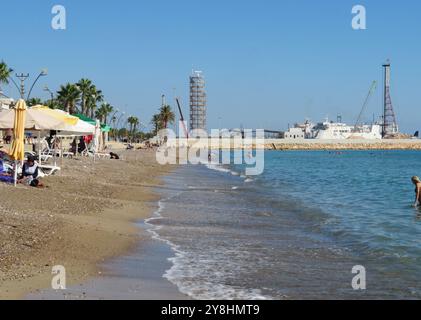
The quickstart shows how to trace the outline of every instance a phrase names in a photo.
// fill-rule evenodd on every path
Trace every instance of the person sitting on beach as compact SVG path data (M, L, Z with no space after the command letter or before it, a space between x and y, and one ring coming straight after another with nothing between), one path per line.
M85 138L84 137L80 137L80 138L78 146L78 153L81 154L86 151L87 147L87 145L85 141Z
M415 203L414 206L416 207L421 205L421 181L419 177L415 176L411 178L413 183L416 187L415 191L416 195Z
M39 177L39 170L38 166L35 162L35 158L33 156L29 156L26 163L24 165L22 169L22 174L19 180L18 179L18 183L26 184L32 187L43 187L43 186L38 179Z

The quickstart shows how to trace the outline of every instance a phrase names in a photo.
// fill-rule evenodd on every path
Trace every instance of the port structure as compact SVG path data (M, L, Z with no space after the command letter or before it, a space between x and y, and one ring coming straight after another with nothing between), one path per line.
M396 117L393 106L390 92L391 78L391 65L389 60L383 65L384 71L384 99L383 122L382 134L383 138L390 137L397 134L399 130L397 123Z
M356 123L354 127L354 131L357 132L360 125L363 125L362 120L364 113L367 107L371 97L373 96L377 88L377 81L373 81L369 90L369 92L366 97L364 101L364 103L360 113L358 116Z
M190 77L190 130L197 130L199 129L207 131L207 97L205 89L205 80L201 71L193 71Z

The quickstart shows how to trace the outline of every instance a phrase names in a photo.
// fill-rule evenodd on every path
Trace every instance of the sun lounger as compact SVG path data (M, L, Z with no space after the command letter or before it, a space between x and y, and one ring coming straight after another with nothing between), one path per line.
M41 177L50 176L51 176L57 173L57 172L61 171L61 168L56 166L48 165L40 165L38 166L41 173L40 174Z
M52 160L53 156L45 154L41 154L41 156L40 160L43 162L48 162L51 158ZM36 158L37 158L40 156L34 152L25 152L25 158L26 158L30 155Z
M96 153L95 155L99 157L100 158L111 158L111 155L107 153Z
M93 147L94 146L90 145L81 153L83 157L84 156L85 156L93 158L94 157L98 157L99 159L104 158L111 158L110 154L109 153L99 152L95 152Z

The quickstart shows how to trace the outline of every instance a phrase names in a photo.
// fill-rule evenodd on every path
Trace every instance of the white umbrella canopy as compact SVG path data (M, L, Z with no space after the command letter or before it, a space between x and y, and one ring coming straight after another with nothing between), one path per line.
M65 112L61 110L53 110L57 113L67 117L73 118L77 120L76 124L72 124L66 123L60 126L53 130L58 131L59 136L63 135L64 136L81 136L94 135L95 133L95 126L88 123L76 117L72 116Z
M70 125L66 125L61 127L57 130L57 135L60 136L87 136L94 135L95 131L95 126L92 125L84 121L80 120L79 120L76 125L72 126Z
M28 109L26 112L25 130L34 130L38 131L47 130L55 130L59 127L65 124L65 121L57 118L35 109ZM0 129L9 129L13 128L14 124L14 118L15 110L0 110Z
M60 135L93 135L95 132L95 126L70 115L62 110L53 110L43 106L35 106L35 107L28 109L26 118L25 127L26 130L43 131L51 131L49 130L59 131ZM14 110L2 110L0 113L0 129L8 129L13 128L14 122Z

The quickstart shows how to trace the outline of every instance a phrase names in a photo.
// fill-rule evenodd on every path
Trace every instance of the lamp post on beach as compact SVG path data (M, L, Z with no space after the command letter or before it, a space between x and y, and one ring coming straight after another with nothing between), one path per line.
M17 89L20 94L21 99L24 99L25 93L25 81L31 76L27 73L28 74L20 73L22 74L18 74L14 75L19 79L20 83L20 85L17 84L15 80L11 77L10 78L10 79ZM37 77L31 86L26 100L29 100L33 89L40 78L48 75L48 73L47 69L43 69Z
M50 105L49 107L52 109L56 108L55 107L55 103L54 94L49 88L46 84L44 87L44 91L48 92L50 95L51 96Z
M123 112L122 113L118 119L117 122L116 129L118 132L118 139L122 138L120 136L120 135L119 131L121 127L120 126L121 121L125 115L127 113Z
M41 77L46 76L48 75L48 71L47 69L43 69L37 77L33 83L28 94L27 99L28 100L29 100L33 89L36 84Z
M48 92L49 93L51 97L51 101L55 100L54 99L54 94L49 88L46 84L44 87L44 91Z
M120 128L120 125L121 121L125 115L127 113L123 112L122 113L119 118L117 122L117 128Z
M29 74L25 74L21 73L22 74L18 74L14 75L20 80L20 86L17 85L15 81L11 78L13 83L14 83L18 90L20 94L22 100L23 98L24 100L25 90L25 81L29 78Z
M113 115L112 114L111 120L113 124L113 129L114 141L117 142L117 138L116 131L117 130L116 125L116 120L117 120L116 116L120 111L121 110L117 109L116 110Z

